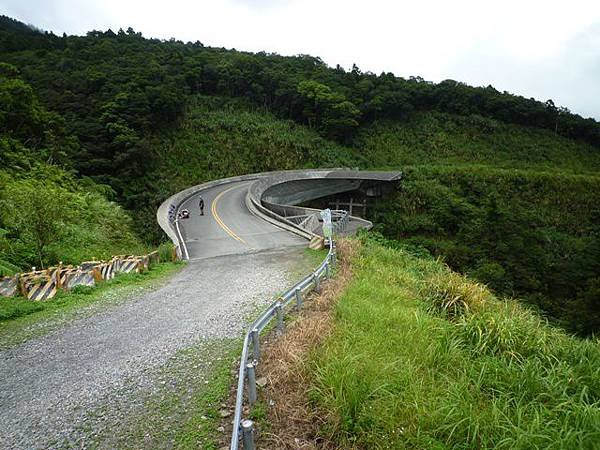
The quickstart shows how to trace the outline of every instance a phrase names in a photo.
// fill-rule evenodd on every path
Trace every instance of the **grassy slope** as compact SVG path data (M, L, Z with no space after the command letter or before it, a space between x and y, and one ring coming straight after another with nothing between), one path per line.
M508 124L476 116L460 116L441 113L429 112L419 114L405 122L376 122L359 133L356 142L356 146L373 167L393 168L424 164L447 165L486 165L497 168L509 168L540 171L555 171L588 174L600 171L600 152L590 145L563 138L548 131Z
M356 276L336 308L336 327L326 346L316 349L311 369L314 381L310 395L318 407L329 412L324 433L332 433L341 448L593 448L600 438L600 342L580 341L546 325L533 314L514 303L498 301L485 289L450 271L437 261L415 257L403 250L394 250L369 240L356 260Z
M225 177L263 171L309 167L334 167L358 165L359 158L349 149L322 138L315 132L289 121L280 120L268 113L252 108L242 100L217 97L206 97L198 96L188 109L186 117L176 130L160 138L154 144L161 166L159 170L163 189L174 192L204 181Z
M597 306L599 257L600 151L587 145L558 137L551 132L504 124L479 117L464 117L438 113L422 113L405 123L379 122L362 131L357 141L363 156L378 167L404 168L405 179L399 192L379 204L372 212L372 218L380 231L388 237L426 247L434 254L442 256L453 268L483 281L499 293L523 298L572 331L587 335L600 328L600 311Z

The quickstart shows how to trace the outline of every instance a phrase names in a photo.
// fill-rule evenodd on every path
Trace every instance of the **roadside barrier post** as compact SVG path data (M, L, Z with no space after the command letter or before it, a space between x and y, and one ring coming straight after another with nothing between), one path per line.
M277 303L276 307L277 319L277 330L279 334L282 334L284 330L283 315L283 308L281 303Z
M253 354L254 360L258 361L260 357L260 349L259 334L259 330L256 328L252 330L252 340Z
M254 439L254 425L252 420L247 419L242 421L241 426L242 432L243 446L244 450L255 450Z
M255 368L255 363L251 362L246 365L246 371L248 382L248 398L250 405L254 405L257 399L256 375Z
M244 402L248 408L254 406L258 397L256 378L257 366L261 352L259 339L261 330L265 329L268 324L275 322L275 331L279 337L284 331L284 308L296 301L296 309L300 310L303 305L304 297L303 288L307 293L314 289L317 293L321 293L321 276L324 280L333 276L333 271L337 264L335 243L331 237L327 242L329 249L328 255L317 269L309 273L293 288L287 291L270 305L256 320L249 330L245 340L239 367L238 387L236 394L236 404L234 426L231 437L231 450L240 450L240 440L244 450L256 450L254 439L256 427L252 420L242 419L245 409Z
M297 309L300 310L302 306L303 302L301 289L300 288L296 288L295 292Z

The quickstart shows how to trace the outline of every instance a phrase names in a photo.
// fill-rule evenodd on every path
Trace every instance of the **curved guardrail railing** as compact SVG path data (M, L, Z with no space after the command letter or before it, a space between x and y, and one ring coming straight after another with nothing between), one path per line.
M244 450L254 450L254 425L251 420L242 418L242 412L244 404L244 395L246 391L248 403L252 405L257 399L256 376L256 369L260 356L260 334L272 320L276 320L278 332L283 332L283 320L286 308L295 303L297 309L301 308L304 296L313 289L320 293L321 279L331 277L332 271L336 264L336 252L334 240L329 238L329 250L327 256L318 268L304 278L283 294L264 311L252 324L245 335L241 354L237 388L236 400L230 450L238 450L241 438ZM348 223L349 214L345 211L337 211L339 216L337 221L333 223L333 230L335 234L342 232Z

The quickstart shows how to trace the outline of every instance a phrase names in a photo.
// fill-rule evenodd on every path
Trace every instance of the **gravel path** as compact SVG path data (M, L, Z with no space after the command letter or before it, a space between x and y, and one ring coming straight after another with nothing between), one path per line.
M134 414L136 405L127 403L154 386L156 372L181 350L193 347L202 349L202 341L241 336L253 311L271 301L276 294L291 283L303 250L298 248L252 254L225 256L191 263L160 289L128 300L115 308L71 323L49 335L0 352L0 449L30 449L102 446L102 442L92 442L90 436L101 436L119 423L125 414ZM92 410L102 414L89 415Z

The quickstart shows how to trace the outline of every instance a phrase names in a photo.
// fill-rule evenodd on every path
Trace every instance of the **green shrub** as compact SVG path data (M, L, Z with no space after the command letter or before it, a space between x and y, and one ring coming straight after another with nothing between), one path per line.
M73 294L80 295L89 295L93 293L95 288L95 286L78 285L74 287L71 291Z
M10 320L42 310L44 305L39 302L34 302L21 298L4 298L0 297L0 322Z
M163 262L167 262L172 261L173 257L173 253L175 248L172 242L168 241L170 242L165 242L159 245L157 249L160 261Z
M447 317L452 319L460 317L469 312L482 309L492 296L485 286L467 279L463 276L449 270L442 270L431 275L424 280L420 292L421 296L426 300L431 310L442 314Z
M58 167L47 165L38 165L35 169L15 175L5 174L0 179L0 226L3 230L0 243L6 262L23 270L28 270L30 266L45 267L56 264L60 261L66 264L77 264L81 261L95 259L107 259L118 253L142 254L147 248L134 233L132 220L123 209L94 190L89 190L89 182L80 183L69 174Z

